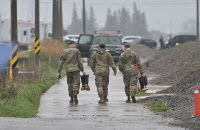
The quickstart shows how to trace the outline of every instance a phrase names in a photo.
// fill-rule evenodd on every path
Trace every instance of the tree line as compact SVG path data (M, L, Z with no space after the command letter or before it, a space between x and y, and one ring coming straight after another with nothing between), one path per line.
M112 12L110 8L109 10L108 8L107 13L106 21L104 27L100 28L98 27L95 16L93 7L90 7L89 14L89 16L86 9L86 33L93 34L95 30L120 31L125 32L126 35L136 35L146 37L150 37L149 31L148 31L146 18L145 13L140 11L137 7L136 3L134 3L133 6L133 12L131 15L130 12L124 7L123 7L117 11ZM74 2L73 8L72 21L70 25L69 25L67 29L68 33L73 34L78 34L83 33L82 30L82 18L79 18L77 12L76 8L76 4Z

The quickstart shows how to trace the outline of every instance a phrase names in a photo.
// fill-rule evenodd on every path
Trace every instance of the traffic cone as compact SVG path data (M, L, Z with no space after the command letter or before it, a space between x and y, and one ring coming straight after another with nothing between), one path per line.
M149 63L147 61L146 66L147 69L149 67Z
M195 105L195 117L198 116L200 116L200 97L199 93L198 88L199 87L195 86L195 92L194 90L195 98L195 103L194 101Z

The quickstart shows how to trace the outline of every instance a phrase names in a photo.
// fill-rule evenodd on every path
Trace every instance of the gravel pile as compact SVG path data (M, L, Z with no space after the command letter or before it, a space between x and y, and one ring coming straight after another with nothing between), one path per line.
M180 81L184 79L184 77L185 77L193 72L197 71L200 67L200 43L196 43L192 42L194 43L188 43L182 44L171 49L165 50L160 52L152 59L148 61L150 65L151 66L147 69L159 75L159 78L156 79L151 81L151 84L164 85L176 85ZM188 83L191 82L191 79L187 79Z
M197 70L191 70L191 72L190 72L186 75L184 75L182 79L178 81L171 87L159 92L160 93L169 93L184 94L191 94L193 97L194 93L194 87L195 85L200 86L200 68L195 69Z
M147 71L150 71L159 75L159 77L151 81L150 84L163 85L168 85L173 86L169 88L159 92L160 93L174 93L175 95L170 96L150 97L143 100L141 102L151 101L154 102L160 99L166 102L170 105L170 109L166 112L158 113L165 117L171 117L178 120L181 120L181 122L174 122L174 123L184 127L195 129L200 129L200 118L191 118L194 113L194 86L197 85L200 91L200 43L194 42L190 42L188 43L182 44L171 49L161 51L156 54L152 59L148 61L150 65L150 66Z
M138 55L139 55L141 59L150 59L151 58L156 54L155 50L154 50L149 47L145 45L139 44L134 44L136 45L132 45L131 49Z

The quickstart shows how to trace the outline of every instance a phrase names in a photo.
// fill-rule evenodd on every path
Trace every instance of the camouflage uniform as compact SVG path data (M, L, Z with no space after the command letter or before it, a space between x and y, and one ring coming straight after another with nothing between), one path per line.
M138 67L141 73L143 73L142 64L141 66L140 60L138 56L136 56L134 52L130 50L126 50L125 52L121 54L119 61L119 69L122 73L123 75L123 79L125 86L125 92L127 96L135 96L135 95L137 91L138 74L136 65L138 65Z
M60 63L58 71L58 73L60 73L62 69L63 64L66 63L66 71L68 87L69 95L70 97L73 96L73 92L75 91L79 92L80 84L80 71L84 71L82 61L81 63L81 58L80 51L78 49L74 48L69 48L65 50L64 50L60 58Z
M106 49L101 48L96 52L93 53L90 59L90 66L95 75L95 81L97 88L98 94L101 98L101 96L107 97L108 93L109 76L109 66L111 66L115 74L117 72L115 64L112 57L110 53L105 50Z

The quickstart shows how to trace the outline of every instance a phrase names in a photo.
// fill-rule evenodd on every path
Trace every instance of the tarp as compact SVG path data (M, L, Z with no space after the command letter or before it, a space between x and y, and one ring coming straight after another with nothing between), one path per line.
M4 67L8 66L10 61L9 59L11 55L11 45L6 43L7 44L0 42L0 74L1 72L2 71Z

